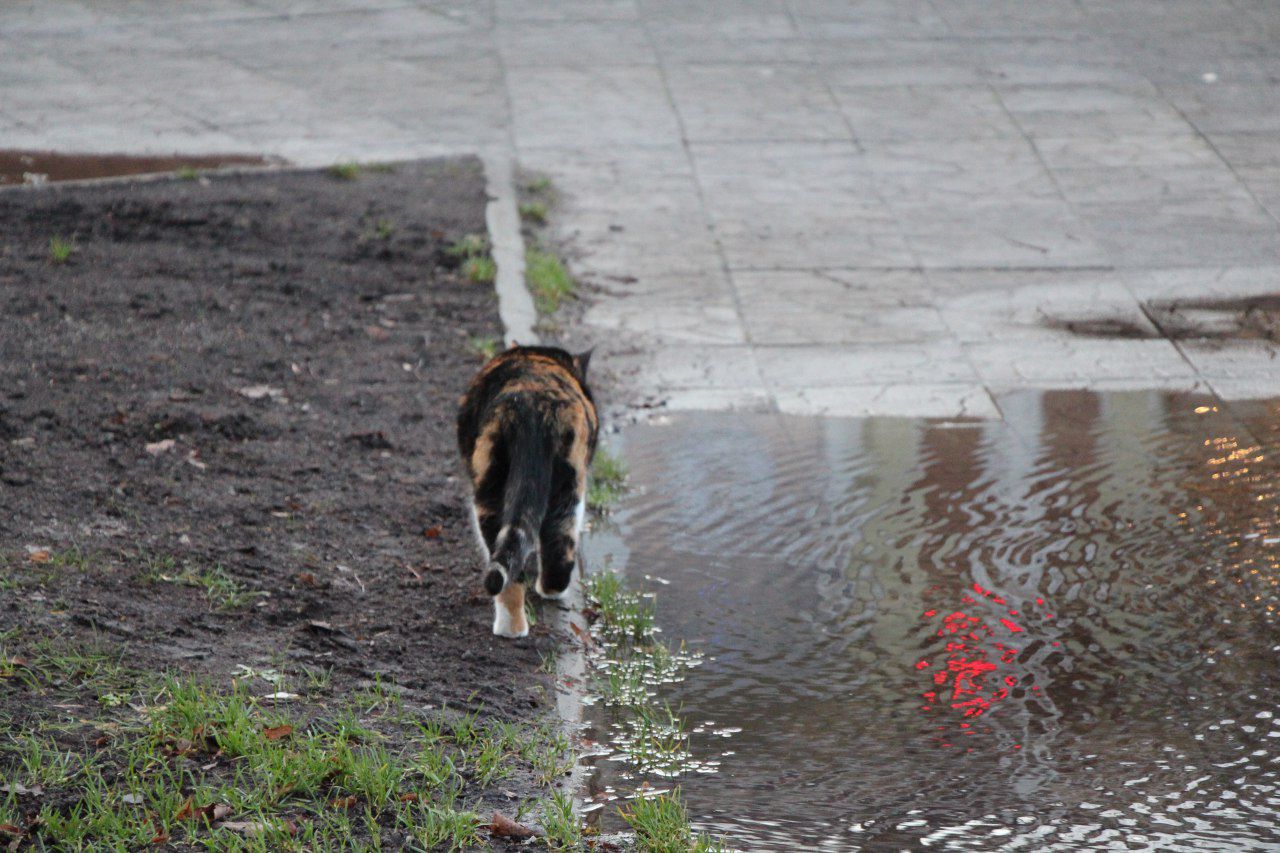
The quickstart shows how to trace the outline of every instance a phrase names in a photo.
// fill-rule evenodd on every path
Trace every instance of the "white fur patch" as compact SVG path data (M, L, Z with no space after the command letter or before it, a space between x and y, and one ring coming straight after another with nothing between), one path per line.
M524 591L522 585L510 585L494 598L494 614L493 633L498 636L512 638L524 637L528 634L529 628L524 609Z
M469 504L473 531L480 548L485 563L489 563L491 555L482 533L474 499Z
M575 510L575 544L581 533L584 524L586 508L585 500L580 498Z

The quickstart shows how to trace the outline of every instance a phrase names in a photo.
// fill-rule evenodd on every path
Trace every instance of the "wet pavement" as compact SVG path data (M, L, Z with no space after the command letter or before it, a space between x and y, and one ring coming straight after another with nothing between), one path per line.
M799 419L777 415L677 414L627 429L617 441L630 463L635 493L587 549L590 564L624 569L632 583L657 591L661 635L707 656L685 680L660 691L694 727L694 759L720 763L655 785L681 784L698 827L726 834L740 850L894 849L925 844L940 849L1275 849L1280 843L1280 681L1277 677L1280 529L1273 455L1280 446L1280 403L1239 404L1229 411L1211 398L1155 392L1094 393L1021 392L997 399L1005 420L976 422L906 419ZM605 761L593 787L634 785L619 765Z

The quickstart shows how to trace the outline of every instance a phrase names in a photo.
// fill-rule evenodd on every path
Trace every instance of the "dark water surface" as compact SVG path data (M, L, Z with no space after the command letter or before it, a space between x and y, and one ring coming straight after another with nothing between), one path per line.
M624 568L632 583L657 591L662 637L706 653L707 661L661 693L707 733L693 736L695 758L719 760L718 772L678 778L698 827L727 835L736 848L750 850L847 849L1280 849L1280 594L1280 505L1274 461L1280 405L1260 403L1228 407L1206 398L1157 392L1013 394L999 401L1006 420L974 424L902 419L804 419L762 415L684 415L630 428L615 440L629 462L635 491L608 529L593 534L587 560ZM595 785L635 786L606 761Z

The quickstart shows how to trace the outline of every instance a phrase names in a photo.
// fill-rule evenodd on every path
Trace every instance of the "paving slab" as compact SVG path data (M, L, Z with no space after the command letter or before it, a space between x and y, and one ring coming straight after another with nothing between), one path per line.
M823 414L1000 415L989 392L1028 387L1195 387L1247 397L1278 386L1280 370L1264 343L1219 341L1211 347L1162 340L1145 313L1159 298L1275 293L1280 282L1280 6L1261 0L1136 0L1122 4L1051 0L736 0L500 0L471 4L401 0L228 0L160 6L129 0L18 0L0 5L0 132L7 147L151 153L244 151L280 155L303 164L476 152L549 176L557 190L554 233L590 297L579 332L597 343L634 398L681 408L740 408ZM1140 337L1107 337L1108 327Z

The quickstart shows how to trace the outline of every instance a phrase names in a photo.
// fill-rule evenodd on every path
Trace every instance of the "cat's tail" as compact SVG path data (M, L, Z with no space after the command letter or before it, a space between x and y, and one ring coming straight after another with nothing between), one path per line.
M502 525L496 539L490 567L484 581L486 590L495 596L510 584L536 578L538 570L540 531L546 513L551 491L553 445L552 434L532 407L517 406L511 409L504 434L508 469L503 498Z

